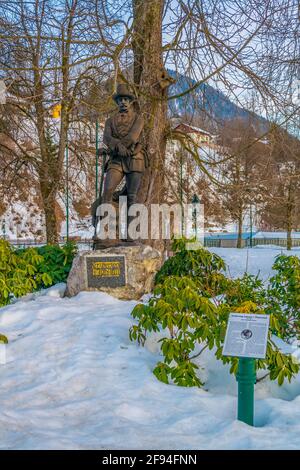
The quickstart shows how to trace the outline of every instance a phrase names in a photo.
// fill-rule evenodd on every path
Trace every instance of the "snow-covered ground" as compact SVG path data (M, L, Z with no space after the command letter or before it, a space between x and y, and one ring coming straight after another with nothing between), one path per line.
M18 200L10 203L5 211L0 217L0 236L12 241L26 242L33 241L45 241L45 226L44 215L36 203L33 195L30 195L30 201L25 203ZM92 239L94 232L90 217L81 218L75 210L72 204L70 204L69 237L75 236L84 239ZM67 233L66 220L63 220L60 228L60 236L65 238ZM64 214L66 210L64 203L60 200L60 211Z
M209 250L219 255L225 260L227 267L227 275L230 277L240 277L246 272L256 275L258 274L261 279L265 281L273 274L272 267L276 256L283 254L300 256L300 247L296 247L289 251L286 250L278 246L271 245L265 246L259 245L253 248L236 249L234 248L219 248L217 247L209 248Z
M236 382L225 367L208 352L199 363L204 369L199 373L206 383L204 389L178 387L161 383L153 375L152 370L159 358L157 335L150 338L144 348L129 341L128 330L132 323L130 313L136 302L120 301L105 294L83 292L72 298L61 298L65 285L58 285L38 295L31 295L0 310L0 331L9 337L6 364L0 365L1 380L0 395L0 449L229 449L300 449L300 377L281 387L267 381L256 385L256 427L250 427L236 420ZM254 273L260 270L264 277L269 274L276 250L252 249L248 255L248 271ZM232 275L241 274L245 270L247 250L213 249L225 258Z

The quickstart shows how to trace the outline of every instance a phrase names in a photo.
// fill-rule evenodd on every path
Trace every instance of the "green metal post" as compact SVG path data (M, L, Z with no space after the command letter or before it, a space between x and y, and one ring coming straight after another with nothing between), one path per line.
M252 203L250 203L250 245L251 249L253 245L253 224L252 207Z
M193 211L192 213L193 217L193 221L195 233L195 237L197 241L197 207L199 207L200 201L199 197L195 194L194 195L192 199Z
M68 148L68 144L67 142L65 150L66 166L66 236L67 242L69 239L69 169Z
M99 157L98 153L99 151L99 123L97 118L96 123L96 158L95 177L95 188L96 200L98 196L98 175Z
M239 358L238 370L236 378L238 383L238 420L242 421L251 426L253 426L254 422L254 385L256 382L256 370L255 359L249 358Z
M183 155L181 150L180 157L180 195L181 213L181 235L183 238L184 230L184 223L183 204Z

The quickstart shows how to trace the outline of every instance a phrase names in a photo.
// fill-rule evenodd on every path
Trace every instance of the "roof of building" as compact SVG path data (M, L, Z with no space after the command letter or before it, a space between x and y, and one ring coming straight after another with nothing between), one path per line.
M187 123L181 122L182 123L177 123L174 127L174 129L180 130L180 128L182 128L187 132L192 133L205 134L205 135L213 137L213 134L205 130Z
M221 239L226 240L237 240L238 238L238 233L233 232L231 233L227 233L221 232L219 233L205 233L205 238L213 239L217 240ZM251 236L251 232L246 232L242 233L242 239L249 239ZM254 234L252 232L252 238Z
M175 129L182 128L187 132L200 134L204 134L209 136L214 137L214 135L204 129L202 129L199 127L197 127L192 125L187 122L178 121L180 120L178 118L174 118L173 121L173 128Z
M252 239L287 239L287 232L267 232L260 231L252 233ZM205 238L208 238L212 240L220 240L218 239L227 240L236 240L238 237L238 233L234 232L229 232L225 233L223 232L213 233L207 232L209 233L205 233ZM242 232L242 240L251 239L251 232ZM300 232L292 232L291 235L292 239L300 239Z
M256 232L253 238L260 239L286 239L287 237L287 232L270 232L258 231L260 232ZM300 232L296 232L292 231L291 235L292 239L300 239Z

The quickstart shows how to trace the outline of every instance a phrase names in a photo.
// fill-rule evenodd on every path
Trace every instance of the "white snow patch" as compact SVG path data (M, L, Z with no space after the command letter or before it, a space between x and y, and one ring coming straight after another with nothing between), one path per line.
M130 313L136 302L117 300L103 293L83 292L72 298L61 298L65 286L58 286L45 291L31 301L24 299L0 309L0 332L8 336L7 363L0 366L1 379L0 396L1 409L0 422L0 448L7 449L299 449L300 435L300 376L280 388L275 382L262 382L256 385L256 427L250 427L236 420L237 386L234 377L229 374L228 367L216 360L212 351L205 351L197 360L200 370L200 376L205 382L204 389L178 387L159 382L151 371L161 358L157 341L162 334L151 335L144 348L130 342L127 331L133 322ZM266 275L270 275L271 251L253 250L250 256L250 271L260 270ZM218 253L224 256L236 275L243 269L245 250L218 249Z
M281 254L297 256L300 256L299 249L292 252L284 249L272 248L267 247L266 249L244 248L240 249L234 248L223 248L213 247L208 250L215 253L225 260L227 267L227 275L234 278L243 276L245 272L259 276L264 282L276 273L271 269L275 261L275 257Z

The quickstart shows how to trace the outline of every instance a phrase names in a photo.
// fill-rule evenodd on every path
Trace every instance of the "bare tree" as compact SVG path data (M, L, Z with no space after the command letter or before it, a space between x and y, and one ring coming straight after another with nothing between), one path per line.
M222 139L223 146L230 158L222 164L220 173L222 184L220 190L223 197L223 208L230 213L232 221L236 222L238 227L237 248L242 248L242 243L243 224L245 215L251 205L254 209L262 203L264 195L265 181L265 169L267 165L269 150L267 142L258 141L254 144L256 133L251 120L245 123L238 120L229 123L223 130Z
M286 107L286 94L281 93L287 86L289 73L294 71L298 60L299 30L298 7L296 0L244 0L230 1L208 0L201 2L194 0L127 0L123 1L97 0L37 0L31 3L21 0L13 6L1 7L0 35L2 39L1 62L9 88L13 94L25 100L26 107L19 103L18 107L35 130L36 148L28 152L21 146L18 132L10 136L14 141L19 159L33 168L39 178L45 213L48 242L56 242L57 234L54 206L62 180L64 154L68 138L68 131L75 116L82 118L79 103L91 109L90 91L97 88L102 100L97 99L96 111L106 113L113 109L111 98L118 80L126 81L139 98L140 108L146 119L144 142L149 164L141 186L141 199L148 204L162 200L168 169L165 164L166 144L168 138L175 138L170 129L168 119L168 103L183 104L186 97L202 89L203 84L209 83L216 86L243 107L250 92L256 91L258 107L280 110ZM57 139L53 138L55 130L49 119L49 110L54 103L61 104L61 120ZM187 76L187 87L177 92L171 88L178 72ZM214 110L216 103L206 103L203 88L203 106L211 121L217 120ZM196 152L192 151L196 162L205 170ZM106 88L98 87L108 78ZM172 79L167 69L175 70ZM295 113L294 107L289 114Z
M100 49L96 55L94 43L89 44L88 29L91 13L83 1L75 0L56 2L40 0L30 3L23 0L14 5L1 7L1 32L3 39L1 62L9 92L14 98L9 111L3 118L7 123L6 130L11 131L1 141L1 146L5 149L5 142L11 141L10 150L13 154L9 165L13 175L18 175L24 166L30 167L38 179L45 214L47 241L52 244L58 241L57 220L55 208L58 195L63 185L65 152L68 144L71 151L76 151L68 141L68 133L73 123L77 121L81 111L79 104L84 100L87 86L91 86L95 80L96 73L104 70L106 57L105 52ZM58 105L59 121L51 119L54 105ZM30 141L30 149L23 143Z
M292 246L292 231L299 227L300 219L298 215L299 211L300 185L300 143L297 139L282 129L275 127L270 136L271 160L268 170L268 177L266 186L264 210L262 212L262 221L268 224L270 228L277 230L285 230L287 233L287 249L290 250Z

